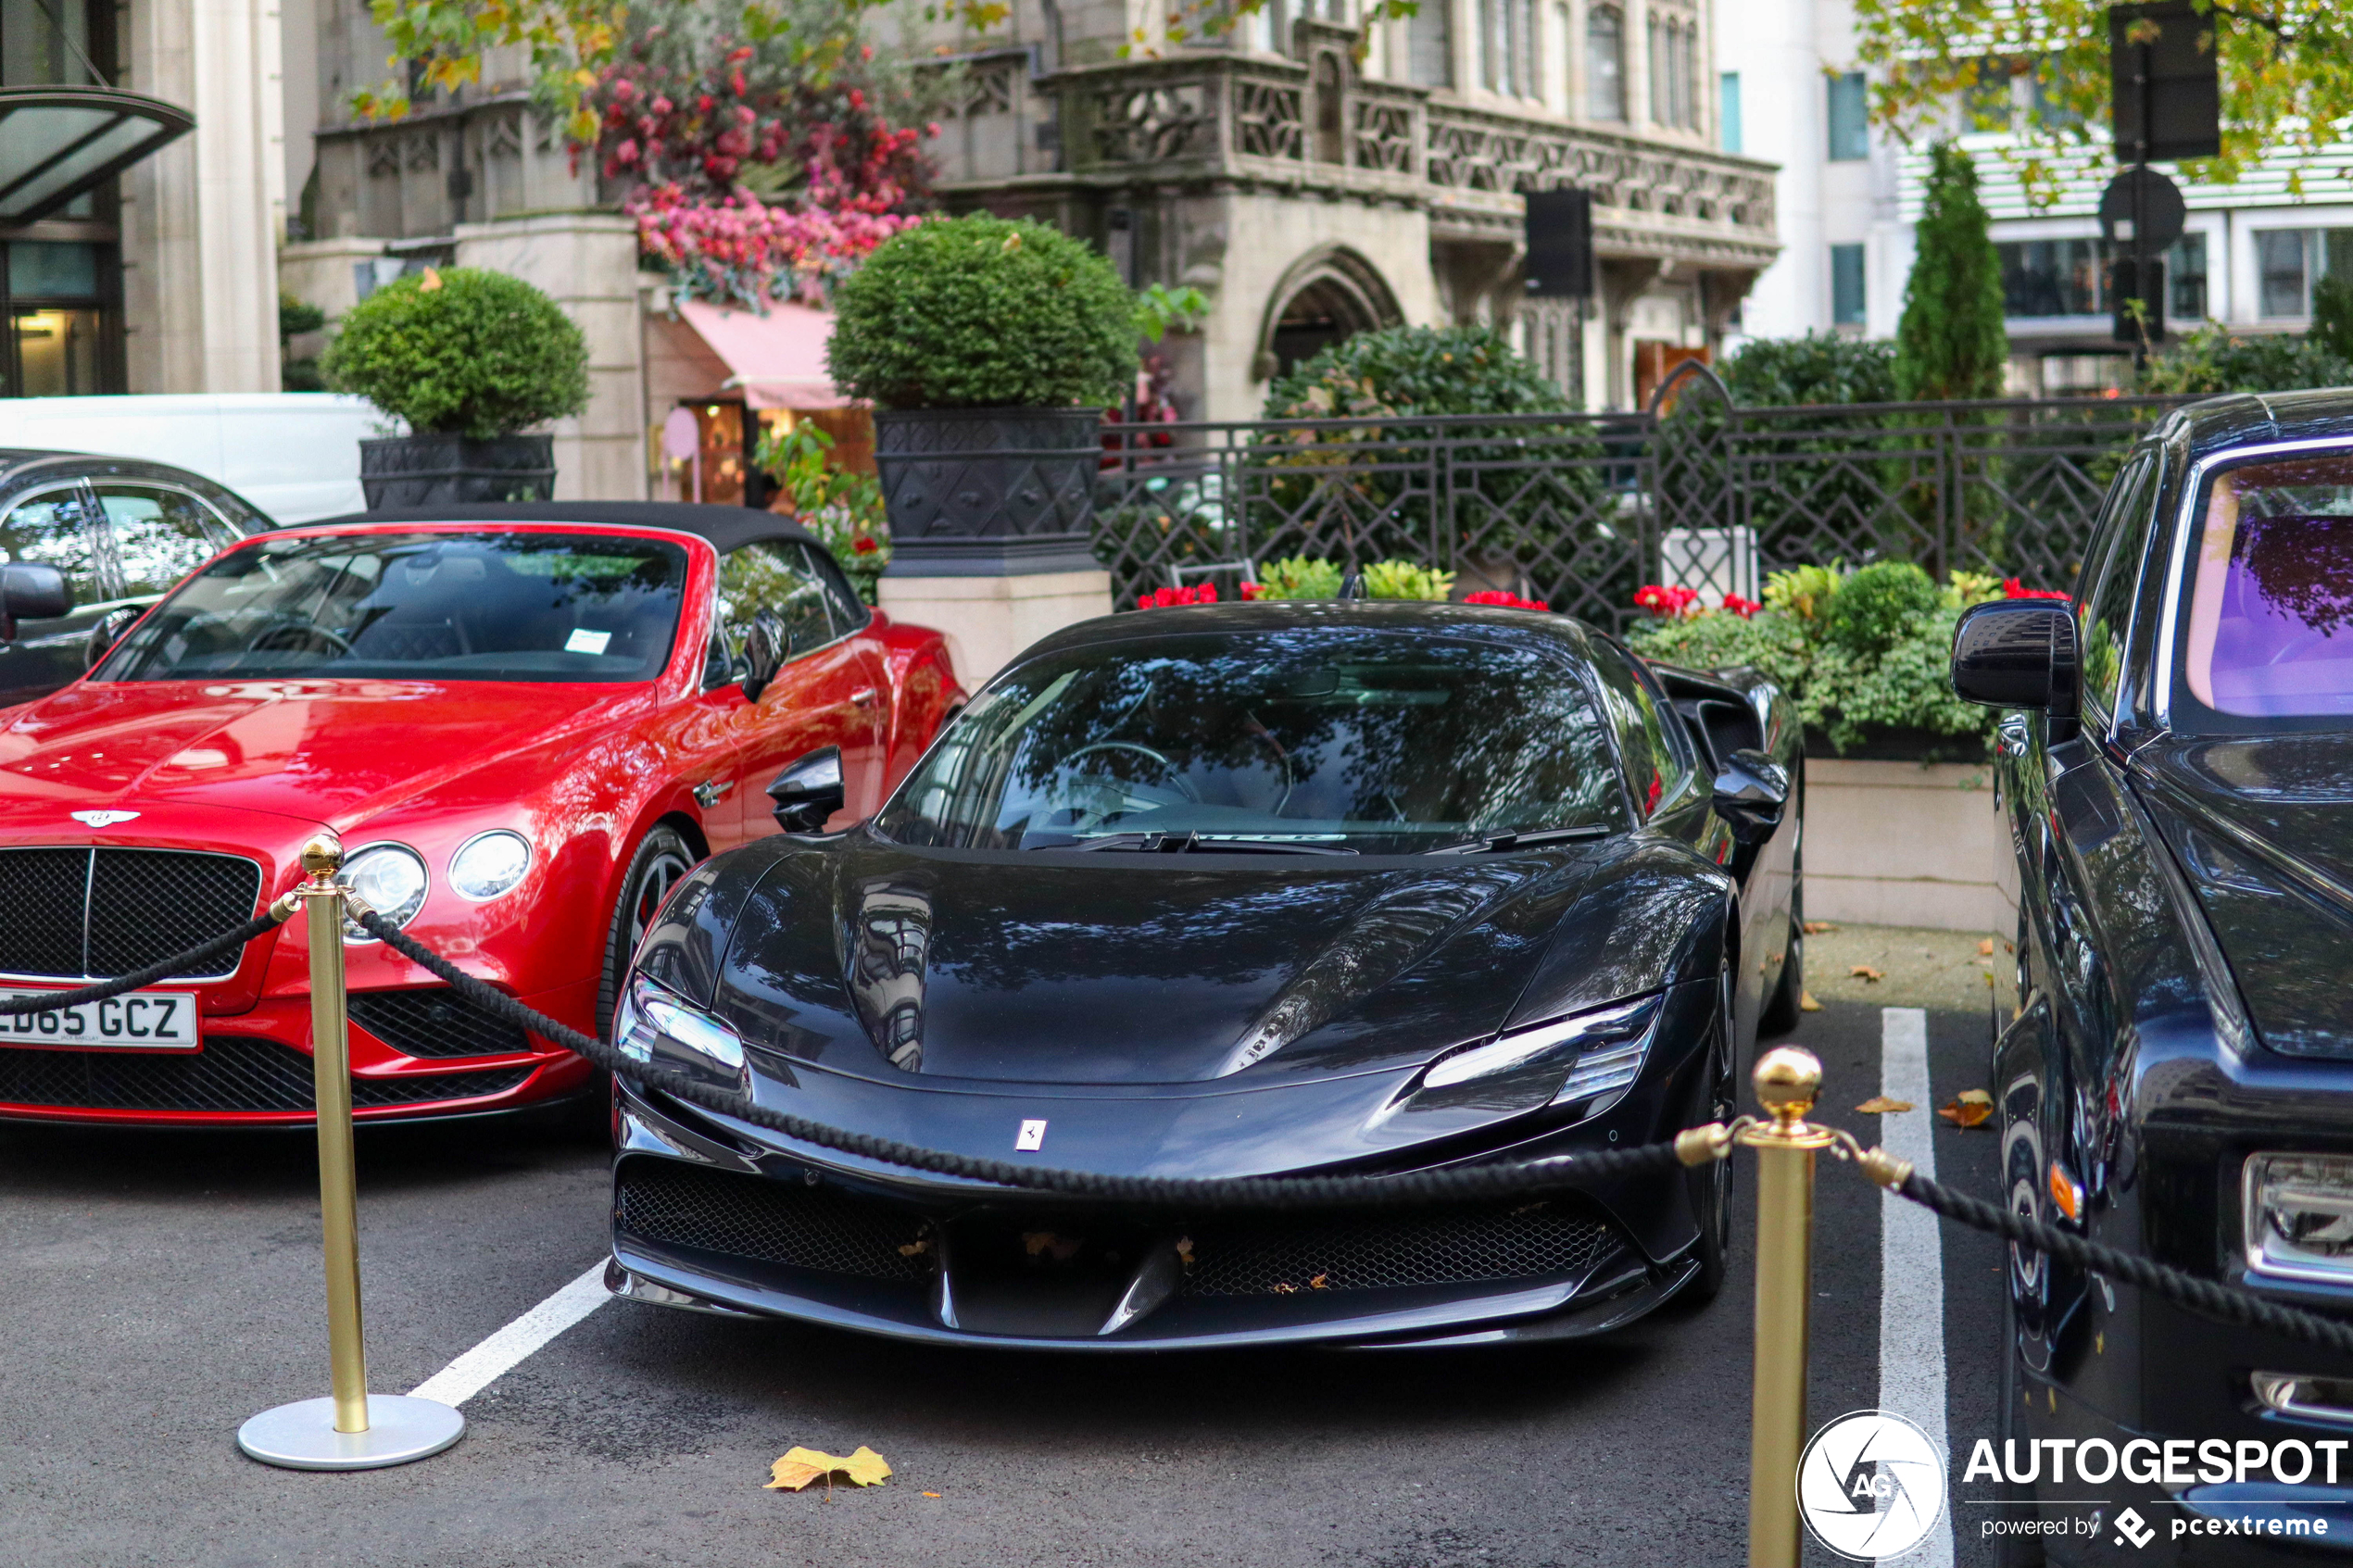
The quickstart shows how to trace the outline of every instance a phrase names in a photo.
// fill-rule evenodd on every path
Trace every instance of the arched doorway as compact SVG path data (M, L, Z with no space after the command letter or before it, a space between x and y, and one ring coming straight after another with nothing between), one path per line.
M1254 380L1265 382L1287 372L1322 350L1360 332L1403 324L1403 315L1389 286L1369 260L1347 247L1326 246L1294 263L1272 292L1259 336L1259 349L1252 367Z

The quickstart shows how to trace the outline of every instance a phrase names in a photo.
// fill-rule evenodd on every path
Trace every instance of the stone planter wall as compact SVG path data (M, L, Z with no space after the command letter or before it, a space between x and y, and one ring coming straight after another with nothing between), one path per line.
M1807 759L1804 905L1807 919L1987 932L2007 937L2015 928L2019 882L2006 816L1996 809L1992 766L1812 759Z

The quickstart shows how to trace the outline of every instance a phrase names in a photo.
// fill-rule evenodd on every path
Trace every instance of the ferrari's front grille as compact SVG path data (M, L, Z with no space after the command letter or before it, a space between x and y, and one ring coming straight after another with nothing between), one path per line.
M918 1216L822 1186L711 1169L667 1159L635 1157L621 1161L616 1180L616 1225L626 1236L659 1244L680 1246L811 1270L887 1280L912 1281L925 1276L922 1222Z
M221 935L255 917L261 891L261 869L252 859L215 853L97 847L0 849L0 973L69 979L109 978L135 971ZM233 972L242 955L232 955L210 965L207 973L173 976L180 979L224 978Z
M526 1032L468 1001L448 987L434 986L395 991L353 993L348 1003L351 1019L385 1045L408 1056L421 1059L486 1057L525 1052L533 1048Z
M64 1109L235 1112L310 1111L313 1108L313 1068L308 1055L274 1041L245 1036L206 1035L196 1054L74 1051L0 1047L0 1104ZM491 1071L353 1080L354 1106L361 1109L462 1099L510 1091L528 1079L533 1068L522 1067Z
M1604 1257L1617 1238L1610 1223L1555 1198L1495 1210L1233 1220L1193 1227L1188 1237L1191 1260L1183 1288L1191 1295L1234 1297L1466 1283L1572 1275L1589 1269Z

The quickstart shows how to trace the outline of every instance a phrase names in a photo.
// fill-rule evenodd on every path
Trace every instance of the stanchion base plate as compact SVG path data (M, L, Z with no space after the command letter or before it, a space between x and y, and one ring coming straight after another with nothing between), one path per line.
M465 1417L456 1408L434 1400L390 1395L370 1395L368 1399L370 1430L345 1434L334 1429L334 1399L321 1398L279 1406L250 1418L239 1430L237 1443L244 1454L260 1462L295 1469L339 1471L391 1466L426 1458L450 1448L464 1435Z

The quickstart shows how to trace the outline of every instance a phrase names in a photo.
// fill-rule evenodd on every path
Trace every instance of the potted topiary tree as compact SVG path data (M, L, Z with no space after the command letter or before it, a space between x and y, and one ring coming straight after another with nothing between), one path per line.
M837 389L875 405L875 453L894 547L892 576L1095 570L1089 537L1102 406L1122 396L1138 369L1137 301L1106 257L1088 245L1037 221L978 217L924 222L886 241L836 290L828 363Z
M407 421L409 435L361 442L361 480L369 508L479 501L552 499L554 468L551 435L519 433L529 427L578 413L587 403L586 347L580 331L547 295L522 280L481 268L453 268L406 276L376 291L348 312L320 366L329 386L365 396L379 409Z

